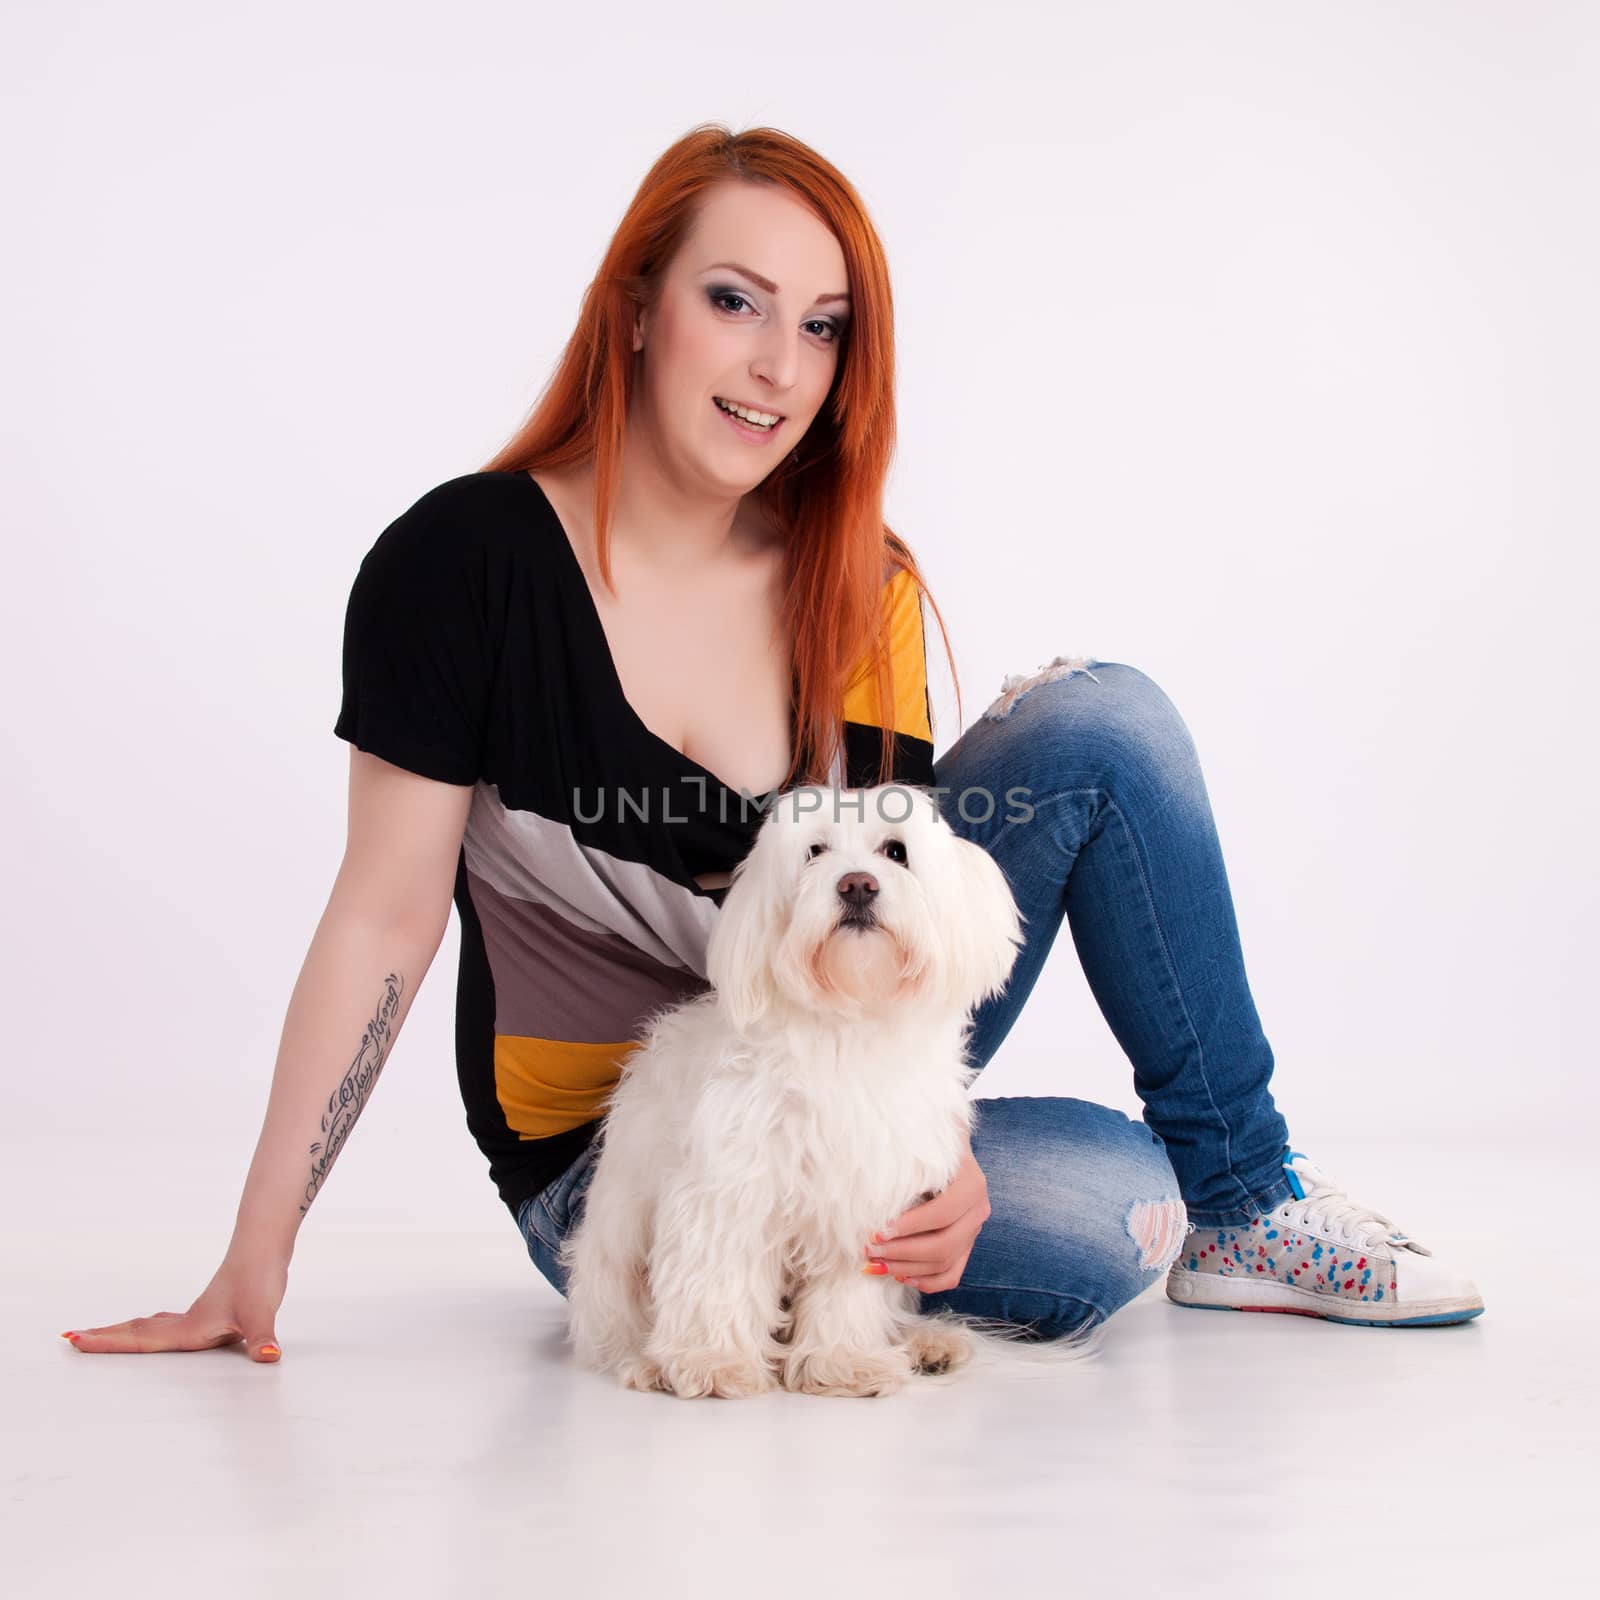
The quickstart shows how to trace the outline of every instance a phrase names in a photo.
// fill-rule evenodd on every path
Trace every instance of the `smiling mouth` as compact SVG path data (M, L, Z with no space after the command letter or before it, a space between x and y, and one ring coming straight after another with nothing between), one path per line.
M749 407L745 409L756 411L758 415L775 417L776 421L766 424L755 422L733 410L728 402L721 397L713 396L713 403L719 410L736 422L756 432L763 433L775 432L786 418L784 415L762 411L758 408Z

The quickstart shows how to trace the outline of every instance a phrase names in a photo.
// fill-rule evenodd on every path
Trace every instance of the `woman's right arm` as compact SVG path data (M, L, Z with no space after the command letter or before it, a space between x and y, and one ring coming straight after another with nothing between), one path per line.
M186 1313L164 1312L78 1333L76 1348L99 1354L194 1350L244 1341L253 1360L277 1360L276 1319L298 1230L372 1093L447 926L460 850L474 787L434 781L351 748L348 839L343 861L289 1002L263 1126L244 1185L230 1245L215 1276Z

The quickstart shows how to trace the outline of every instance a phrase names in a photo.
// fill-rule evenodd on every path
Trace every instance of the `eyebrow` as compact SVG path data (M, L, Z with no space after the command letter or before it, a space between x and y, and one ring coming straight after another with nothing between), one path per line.
M768 293L775 294L779 292L778 285L760 274L747 267L735 262L713 263L704 270L730 269L739 272L749 278ZM831 293L817 296L815 303L849 302L850 296L845 293Z

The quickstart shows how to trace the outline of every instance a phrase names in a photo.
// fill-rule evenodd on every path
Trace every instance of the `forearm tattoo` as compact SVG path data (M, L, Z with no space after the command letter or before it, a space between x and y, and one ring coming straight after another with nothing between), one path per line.
M374 1017L365 1030L355 1059L330 1099L320 1125L324 1138L310 1145L312 1168L300 1214L307 1212L369 1098L389 1051L404 982L399 974L391 973L384 981L384 991Z

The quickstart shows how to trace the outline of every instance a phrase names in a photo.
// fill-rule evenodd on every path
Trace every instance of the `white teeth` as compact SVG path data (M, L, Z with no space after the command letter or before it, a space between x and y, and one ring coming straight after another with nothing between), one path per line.
M771 427L782 419L778 415L752 411L739 405L728 403L714 396L714 401L721 408L758 427Z

